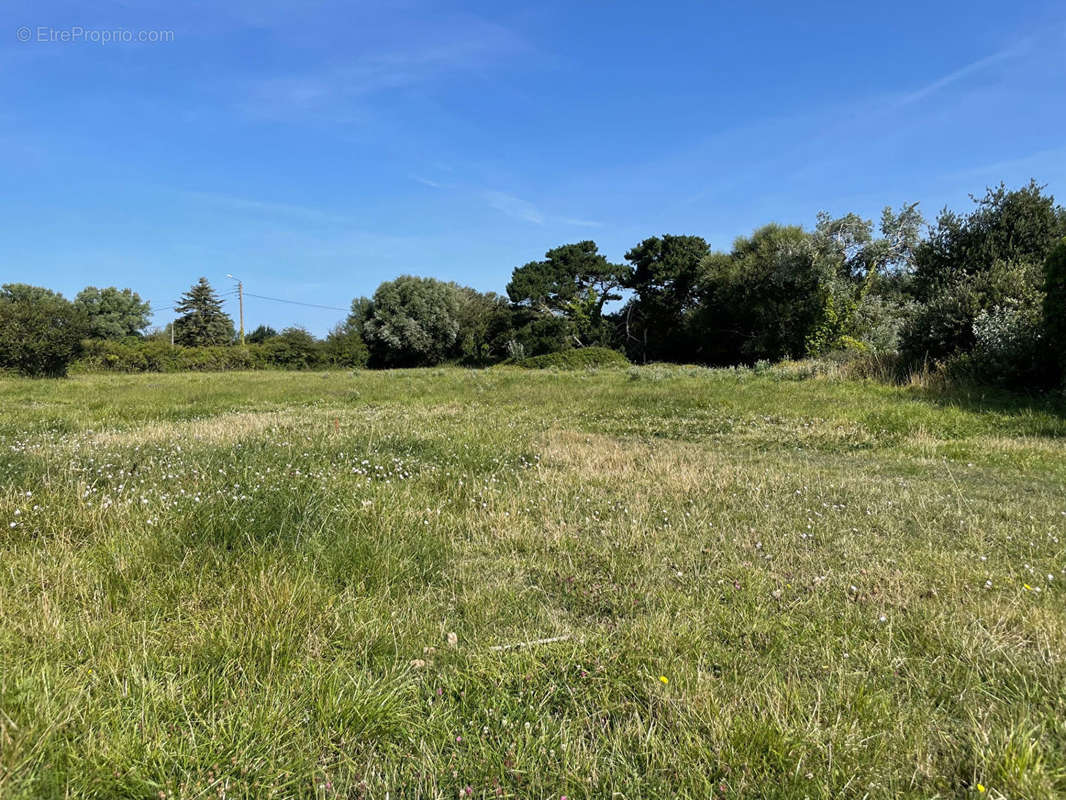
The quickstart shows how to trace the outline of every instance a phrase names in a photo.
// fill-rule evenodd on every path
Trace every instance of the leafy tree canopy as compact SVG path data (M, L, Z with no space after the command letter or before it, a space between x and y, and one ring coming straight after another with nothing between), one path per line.
M696 347L692 341L687 318L697 300L696 290L701 272L702 261L711 253L710 246L701 236L666 235L647 238L625 254L625 258L633 267L625 279L625 287L634 290L635 296L618 316L626 347L637 360L692 360Z
M140 336L149 323L151 312L150 304L129 288L119 289L113 286L101 289L94 286L88 286L75 297L74 304L85 313L88 320L88 335L93 338L108 339L120 339L132 336Z
M877 344L868 341L870 330L863 328L863 324L880 315L886 309L901 309L901 304L870 297L874 288L899 290L900 285L912 271L914 249L919 241L924 221L915 203L902 206L898 213L887 206L882 212L880 237L875 236L873 222L852 212L836 219L825 212L819 212L812 238L823 305L819 321L807 337L807 355L815 355L852 346L880 345L887 339L894 342L895 334L879 330L875 336Z
M825 303L824 267L819 263L814 238L800 227L771 224L757 230L749 237L738 237L731 253L716 253L704 258L699 290L701 302L698 324L703 335L703 358L714 363L734 363L762 359L799 358L805 354L807 338L821 319Z
M364 296L360 296L352 300L349 313L344 323L343 323L347 330L361 336L363 333L364 324L371 315L373 310L373 303L371 299Z
M459 324L456 346L457 355L463 363L471 365L483 365L501 360L507 356L507 342L511 337L513 315L507 299L493 292L483 293L469 287L458 287L457 319Z
M594 241L583 241L578 243L563 245L547 251L544 260L531 262L515 269L506 291L512 303L530 306L535 309L574 316L582 310L597 318L602 316L603 307L607 302L622 298L616 291L623 286L630 272L628 267L611 263L601 254Z
M973 198L977 207L964 216L945 210L939 215L929 237L915 248L914 296L921 306L907 322L901 334L900 348L908 363L940 362L971 351L977 343L977 320L1011 308L1019 319L1030 318L1044 303L1044 264L1058 240L1066 234L1066 211L1033 180L1026 187L1008 191L1003 184L987 190L984 198Z
M674 308L683 309L694 301L694 290L699 277L701 260L710 254L710 245L701 237L697 236L668 234L645 239L626 253L625 258L633 266L626 278L625 287L635 290L642 301L657 300Z
M371 314L364 324L364 336L374 363L382 366L395 367L429 366L438 364L455 355L455 347L460 327L459 319L460 293L457 285L430 278L403 276L394 280L380 284L373 297Z
M996 262L1043 264L1057 241L1066 234L1066 209L1055 205L1053 196L1044 194L1044 187L1031 180L1029 184L1017 190L1007 190L1003 184L987 189L984 198L972 197L976 207L969 214L961 215L946 209L941 212L928 238L915 249L916 275L915 287L921 300L928 300L938 292L962 279L991 269Z

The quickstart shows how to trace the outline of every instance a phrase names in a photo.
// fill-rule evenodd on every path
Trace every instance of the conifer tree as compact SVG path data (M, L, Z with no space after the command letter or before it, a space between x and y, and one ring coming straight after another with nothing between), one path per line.
M222 309L222 302L205 278L201 277L181 298L174 310L181 315L175 322L174 339L176 343L186 346L200 346L223 345L232 343L235 334L232 320Z

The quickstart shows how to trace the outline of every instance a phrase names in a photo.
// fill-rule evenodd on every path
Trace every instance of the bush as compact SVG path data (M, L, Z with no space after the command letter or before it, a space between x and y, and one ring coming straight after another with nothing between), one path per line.
M322 355L319 343L315 339L307 330L297 327L290 327L282 331L279 335L271 337L259 345L257 354L262 365L267 365L285 369L303 369L314 368L322 363Z
M929 362L946 362L961 353L969 353L977 345L975 324L983 312L992 313L996 308L1037 307L1044 301L1039 269L1034 264L997 261L985 271L971 276L964 276L943 287L941 291L920 306L907 322L901 334L901 350L907 362L913 365Z
M968 357L961 357L952 364L953 372L969 373L969 377L979 382L1017 388L1026 388L1048 384L1048 360L1045 354L1044 331L1039 307L1012 304L1006 307L980 311L973 325L975 345Z
M522 361L526 356L525 348L524 344L514 339L508 339L505 346L508 358L514 361Z
M572 342L573 325L571 321L561 316L538 314L528 309L519 308L514 310L511 322L511 329L506 335L503 350L513 358L521 360L515 348L519 347L526 358L555 353L569 348Z
M84 313L60 295L49 290L22 284L5 284L0 291L0 367L15 370L23 375L57 377L65 375L69 365L80 352L82 339L87 329L87 319Z
M245 370L257 367L253 352L249 348L234 346L205 346L203 347L184 347L178 348L177 362L179 371L212 371Z
M586 347L561 351L523 359L514 363L517 366L528 369L544 369L553 368L567 370L607 367L622 367L629 366L629 361L622 353L608 348L600 347Z
M899 351L901 331L917 310L913 301L884 297L870 293L864 296L854 309L853 325L856 337L873 353L895 353Z
M76 365L78 372L153 372L216 371L262 369L311 369L333 366L360 367L365 364L366 350L357 345L358 336L350 339L340 334L332 341L337 350L331 350L329 343L315 342L306 332L290 329L260 344L243 346L184 347L153 339L105 340L88 340L83 343L83 355ZM628 366L629 362L621 353L607 348L587 347L519 360L511 363L527 368L582 369L592 367Z
M369 353L360 331L357 327L346 323L341 323L334 327L320 345L321 359L324 366L336 368L363 368L367 365Z
M265 366L265 360L260 346L240 347L236 346L183 347L156 340L132 340L122 341L100 340L88 340L83 343L83 354L75 366L79 372L168 372L245 370Z
M167 342L155 340L128 340L124 341L88 340L83 343L83 355L74 367L81 372L156 372L217 371L263 369L310 369L333 363L325 357L322 345L301 332L288 332L261 344L194 347L173 346Z
M1066 378L1066 237L1053 249L1044 266L1045 297L1044 304L1044 316L1047 345L1051 352L1057 354L1058 379Z

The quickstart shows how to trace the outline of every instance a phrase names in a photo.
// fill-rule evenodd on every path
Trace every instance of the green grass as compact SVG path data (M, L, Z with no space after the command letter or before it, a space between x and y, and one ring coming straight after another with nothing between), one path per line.
M765 372L651 367L557 374L525 370L83 376L60 382L0 379L0 798L460 797L517 797L1047 798L1066 795L1066 422L1057 407L993 398L929 396L912 389Z
M604 347L593 346L591 347L575 348L522 359L514 362L514 366L529 369L564 369L615 368L629 365L628 359L619 351Z

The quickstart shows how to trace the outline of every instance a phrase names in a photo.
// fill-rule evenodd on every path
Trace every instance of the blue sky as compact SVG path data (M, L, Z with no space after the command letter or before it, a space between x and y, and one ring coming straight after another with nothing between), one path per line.
M227 290L226 272L242 276L250 293L340 307L400 273L429 275L502 292L512 269L560 243L592 238L615 261L640 238L661 233L699 233L719 249L768 220L811 225L818 210L876 217L883 206L918 200L929 219L942 207L966 208L969 194L1002 180L1014 186L1035 177L1066 199L1066 10L1060 0L1033 2L762 3L638 2L437 3L413 0L370 5L326 0L97 0L93 3L7 0L0 29L0 280L42 284L71 297L86 284L130 286L152 301L158 325L169 321L174 300L201 274ZM344 313L248 299L246 324L301 325L323 335ZM173 31L168 42L37 41L79 27L83 30ZM21 26L31 29L31 41L18 41Z

